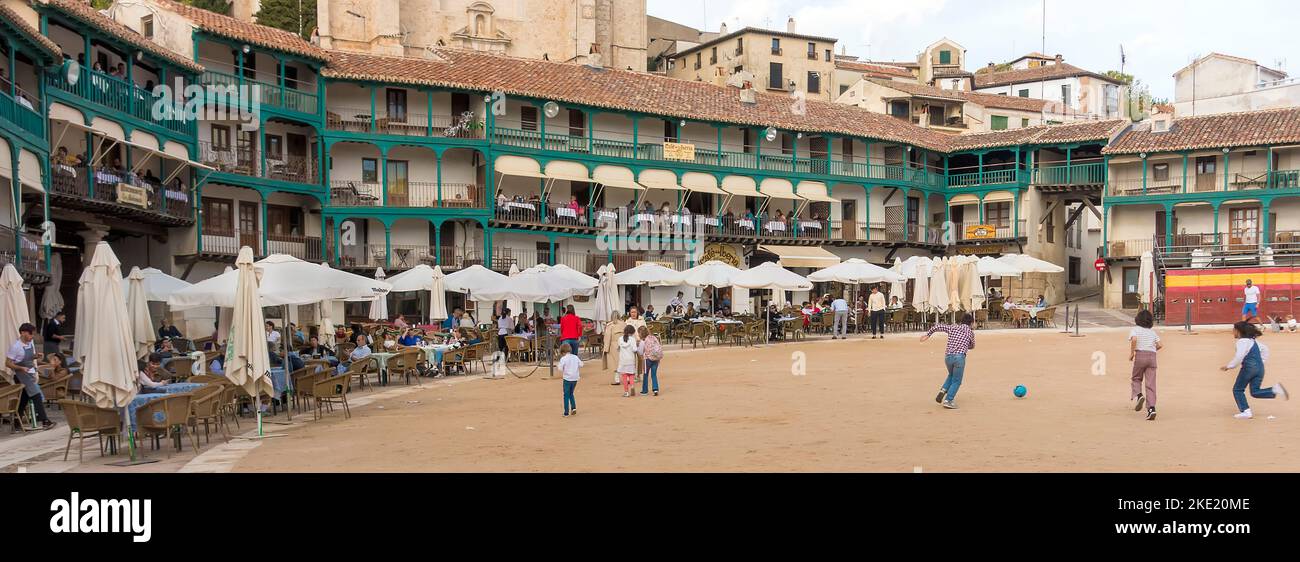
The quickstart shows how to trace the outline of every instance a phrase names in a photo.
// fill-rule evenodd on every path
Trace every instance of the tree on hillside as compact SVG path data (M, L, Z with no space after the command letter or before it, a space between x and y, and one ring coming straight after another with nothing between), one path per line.
M230 15L231 3L229 0L184 0L184 3L194 7L224 15Z
M1132 85L1134 82L1134 76L1132 75L1113 70L1111 70L1104 73L1106 77L1125 85Z
M298 34L305 39L309 38L316 26L317 0L263 0L259 11L256 16L257 23L277 28Z

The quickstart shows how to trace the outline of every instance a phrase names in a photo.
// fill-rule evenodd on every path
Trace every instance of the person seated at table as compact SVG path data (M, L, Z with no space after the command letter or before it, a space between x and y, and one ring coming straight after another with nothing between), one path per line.
M571 195L570 200L567 206L570 210L574 211L575 214L581 214L582 210L582 207L578 200L577 195Z
M413 328L408 328L402 337L397 341L401 346L408 347L416 347L422 345L424 341L423 337L419 334L417 329Z
M1004 310L1009 311L1016 307L1010 298L1004 301L1002 306Z
M671 314L680 314L683 304L684 293L679 290L674 298L672 298L668 304L668 312Z
M482 342L483 340L476 328L465 327L457 328L457 337L466 345L475 345Z
M340 374L346 372L350 365L356 362L365 360L371 356L372 352L368 344L369 340L368 336L359 333L352 341L357 345L349 355L346 361L341 361L338 367Z
M723 312L730 311L732 306L732 304L729 295L724 294L721 298L720 306L719 310Z
M781 319L781 314L778 308L775 304L770 304L767 310L767 320L769 337L769 341L779 339L782 334Z
M410 326L404 319L403 315L399 314L394 318L393 325L394 327L405 330Z
M318 336L310 336L308 345L299 350L299 355L309 357L334 357L334 351L321 343Z
M355 323L351 325L350 332L347 337L348 341L354 342L358 341L358 337L364 337L366 345L368 346L373 343L373 339L371 336L364 332L363 328L358 324Z
M1047 302L1044 295L1039 295L1036 304L1036 308L1047 308Z
M265 336L268 343L272 345L272 349L277 349L281 340L281 335L278 330L275 329L275 324L271 321L265 321Z
M181 339L184 337L175 325L169 325L164 318L160 321L160 325L158 329L158 337L160 341L168 339Z
M529 338L533 337L534 331L532 324L526 312L521 312L515 320L513 334Z
M785 218L781 210L777 209L774 219L774 222L784 223Z
M511 201L509 197L503 192L498 192L497 202L497 206L503 208Z
M164 371L161 366L161 358L155 354L151 354L147 361L137 361L138 370L137 381L140 386L141 393L147 393L151 390L158 390L171 382L171 380L163 378Z
M44 357L46 364L38 366L41 377L51 380L56 380L70 375L65 356L59 353L48 353Z
M396 349L398 344L397 339L392 333L385 333L383 336L381 341L376 348L382 351L392 351Z
M683 319L688 320L692 320L699 317L700 315L699 311L695 308L695 304L691 302L687 304L686 310L683 313Z
M215 375L224 376L224 355L218 355L207 365L208 372Z
M144 175L141 179L150 186L156 188L161 187L161 180L155 175L153 173L151 169L147 169L144 173Z
M997 288L991 288L989 292L989 298L994 299L1003 297Z
M658 315L654 311L653 305L647 305L645 310L644 317L646 321L655 321Z
M629 308L625 324L632 326L638 330L646 326L645 319L641 317L640 312L638 307L634 305Z

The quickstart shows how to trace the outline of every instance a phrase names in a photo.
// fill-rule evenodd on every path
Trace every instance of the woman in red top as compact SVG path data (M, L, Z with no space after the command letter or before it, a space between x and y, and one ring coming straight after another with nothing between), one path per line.
M560 327L561 345L566 344L570 344L570 348L576 357L579 346L579 342L583 333L583 328L581 319L577 316L572 305L567 305L565 314L560 321Z

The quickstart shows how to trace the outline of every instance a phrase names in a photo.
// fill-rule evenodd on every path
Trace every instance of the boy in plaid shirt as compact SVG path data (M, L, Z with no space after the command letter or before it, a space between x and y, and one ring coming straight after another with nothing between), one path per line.
M957 325L935 325L919 340L924 343L936 332L944 332L948 336L945 360L948 376L936 398L936 402L941 403L945 409L958 409L954 401L962 382L965 367L967 352L975 348L975 336L971 327L973 323L973 315L963 312Z

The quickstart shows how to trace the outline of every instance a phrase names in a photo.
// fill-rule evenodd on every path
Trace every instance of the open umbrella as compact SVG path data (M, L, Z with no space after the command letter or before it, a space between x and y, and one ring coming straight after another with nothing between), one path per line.
M782 267L777 262L767 262L757 266L740 272L731 279L732 286L748 289L767 289L772 291L772 297L775 301L776 291L810 291L813 286L811 281ZM770 324L771 307L764 307Z
M595 279L562 266L537 265L506 279L503 283L476 289L471 298L477 301L517 300L523 302L531 302L546 303L563 301L577 295L592 295L600 283Z
M165 302L174 293L190 286L193 284L167 274L156 268L147 268L143 269L133 268L133 270L139 269L143 277L143 284L145 300L151 302ZM124 279L124 290L130 292L130 283Z
M65 302L60 289L62 283L63 271L62 258L60 254L52 254L50 264L50 275L51 283L47 285L43 294L40 308L41 316L46 319L51 319L64 309ZM11 340L2 340L6 342Z
M111 408L125 408L137 394L135 345L132 340L130 320L121 286L122 280L121 265L107 242L98 242L91 261L80 277L77 299L77 335L74 354L80 363L83 378L82 391L100 407Z
M145 291L145 275L139 267L133 267L127 279L127 297L126 301L130 318L132 336L137 359L145 359L152 351L156 339L148 306L148 301Z
M368 317L369 319L377 321L388 321L388 316L387 297L386 294L377 296L372 300ZM375 275L375 279L381 282L385 281L386 275L382 268L377 268Z
M251 248L243 246L236 260L237 285L233 310L231 336L226 347L225 373L227 378L253 396L258 419L258 432L262 436L262 418L260 400L262 394L274 396L274 389L269 373L271 366L263 327L265 323L261 301L259 297L262 274L255 265Z
M23 281L21 276L12 264L5 264L3 271L0 275L0 339L7 346L18 339L18 329L22 324L30 323L30 318L23 289Z
M432 282L433 268L425 264L419 264L412 268L396 275L387 278L384 280L392 286L391 292L405 292L428 291L432 290Z
M434 266L430 276L430 304L429 317L430 321L437 320L445 320L448 316L446 305L445 276L440 266Z
M615 274L614 282L618 285L635 285L655 287L670 286L677 286L682 284L682 273L657 263L647 262L630 269Z
M473 265L467 268L446 275L444 279L444 290L451 292L469 294L481 287L496 286L504 283L508 280L507 276L486 268L481 265Z
M1023 273L1062 273L1066 270L1062 267L1049 262L1021 254L1006 254L996 259L1005 264L1015 268Z
M710 261L682 272L682 283L695 287L713 287L713 301L716 305L716 288L732 286L732 279L742 271L721 261Z
M900 274L855 258L813 273L806 278L811 282L836 282L850 285L871 284L888 282L892 283L905 281L905 277Z
M307 262L287 255L275 254L254 263L262 272L258 288L261 306L304 305L329 300L370 301L377 296L387 294L391 287L388 283ZM231 270L218 276L205 280L173 294L167 301L170 306L216 306L234 308L238 280L238 270Z
M1019 277L1022 272L1011 264L1003 262L991 257L986 256L979 259L977 265L978 271L981 276L990 277Z

